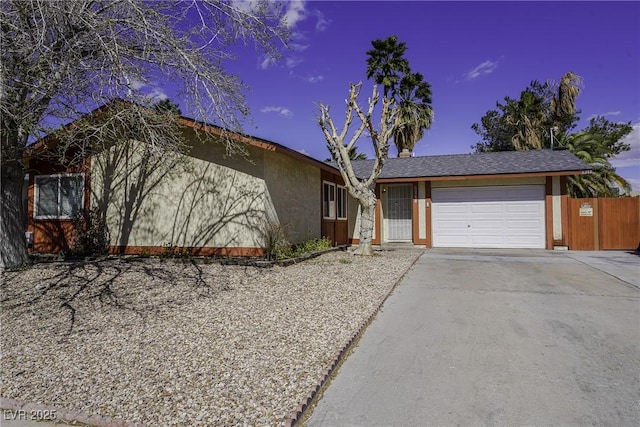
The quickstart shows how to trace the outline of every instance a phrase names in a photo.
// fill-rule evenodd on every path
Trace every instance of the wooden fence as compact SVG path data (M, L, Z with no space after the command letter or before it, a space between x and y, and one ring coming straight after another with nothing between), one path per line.
M568 242L570 250L634 250L638 248L640 243L640 197L624 197L622 198L602 198L568 199Z

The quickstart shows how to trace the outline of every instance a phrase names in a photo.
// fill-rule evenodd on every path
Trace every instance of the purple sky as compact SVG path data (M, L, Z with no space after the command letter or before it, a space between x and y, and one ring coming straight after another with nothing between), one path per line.
M407 57L413 70L421 72L432 85L435 123L415 149L415 155L468 153L479 138L471 129L472 125L506 96L515 97L532 81L559 80L564 73L573 71L584 78L584 88L577 105L582 112L578 129L584 128L591 116L602 115L613 121L632 122L635 131L628 139L634 148L612 162L620 174L632 182L634 190L640 190L640 2L487 2L295 1L284 3L289 12L289 23L295 34L293 50L285 52L283 59L273 63L260 58L252 47L238 51L239 60L228 64L227 69L237 74L250 88L247 99L252 109L252 123L244 127L247 133L280 143L321 160L329 156L322 133L316 123L317 103L330 105L334 120L340 127L344 119L344 103L350 82L363 82L362 103L371 92L372 83L366 80L366 51L371 48L371 40L396 35L408 45ZM372 155L369 141L365 139L358 143L359 150ZM389 155L396 155L394 147Z

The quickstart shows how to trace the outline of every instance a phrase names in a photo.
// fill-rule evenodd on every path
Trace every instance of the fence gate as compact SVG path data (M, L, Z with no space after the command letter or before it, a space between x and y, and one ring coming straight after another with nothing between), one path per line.
M632 250L637 249L640 243L640 197L624 197L622 198L600 198L568 199L569 245L570 250Z

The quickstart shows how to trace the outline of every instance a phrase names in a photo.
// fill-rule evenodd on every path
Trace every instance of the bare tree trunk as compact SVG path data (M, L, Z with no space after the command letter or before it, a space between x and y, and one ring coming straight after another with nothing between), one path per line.
M359 246L354 253L368 256L373 255L372 243L375 213L377 199L373 189L388 156L389 140L396 126L396 112L393 107L393 99L384 98L380 121L380 130L376 130L372 122L372 115L378 100L377 86L373 86L373 93L368 102L368 109L364 112L357 103L357 98L362 84L351 84L347 107L346 118L341 133L337 130L329 113L329 107L320 103L321 114L318 121L323 132L333 159L336 163L346 186L350 194L359 201L361 210L360 223L360 235ZM361 180L354 171L349 154L364 131L368 132L376 156L369 177ZM345 142L354 115L360 119L360 125L351 138L350 142Z
M157 120L157 113L150 107L152 88L149 84L164 75L177 85L190 114L201 121L214 121L226 129L240 129L248 113L243 84L223 68L234 55L229 55L229 46L239 41L253 42L271 58L278 57L281 43L287 43L292 33L284 18L287 8L272 8L266 0L256 3L256 7L245 8L227 0L215 0L184 2L151 2L143 0L87 0L61 1L39 0L3 0L0 9L1 66L0 71L0 169L0 268L18 265L28 260L24 233L22 191L24 172L22 159L29 137L37 138L53 130L53 125L83 116L87 119L57 131L55 137L66 139L58 147L62 152L72 144L85 145L94 152L118 140L101 137L125 133L128 139L143 134L153 138L145 141L157 154L166 149L171 152L180 147L180 140L171 137L179 132L175 119L165 123ZM243 152L244 145L222 135L228 152ZM126 109L135 115L125 114L119 123L120 106L133 102L142 108ZM84 116L87 111L105 103L91 115ZM115 99L130 101L123 104Z
M28 256L26 248L24 221L25 216L22 197L22 192L25 173L21 160L11 160L2 164L1 169L0 185L1 189L0 196L0 225L1 229L0 234L0 269L9 268L24 264L28 262Z
M360 238L358 248L354 253L360 255L370 256L374 254L372 245L374 226L376 199L375 195L372 191L369 197L359 200L361 212L360 221Z

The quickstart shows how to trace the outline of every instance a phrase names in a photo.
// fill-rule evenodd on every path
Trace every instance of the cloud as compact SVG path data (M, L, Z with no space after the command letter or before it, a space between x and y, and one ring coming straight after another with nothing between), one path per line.
M259 59L259 61L260 61L258 65L259 69L264 70L276 64L276 60L272 57L266 55Z
M156 101L160 101L165 100L169 98L167 94L164 91L164 90L158 87L155 87L146 95Z
M328 26L330 25L331 21L325 18L324 14L320 11L319 10L315 10L311 13L317 18L316 25L315 27L316 31L321 32L325 31Z
M465 76L465 80L473 80L481 76L491 74L497 67L499 61L486 60L468 72Z
M608 112L600 114L593 114L587 118L588 121L599 116L604 116L602 117L611 116L617 116L621 114L621 111L610 111L612 112Z
M257 2L252 0L232 0L231 2L233 6L234 7L244 12L253 12L255 9L256 4L257 6Z
M169 98L164 89L158 86L154 83L150 84L134 77L129 79L129 84L132 89L136 91L140 91L146 97L151 99L156 102L168 99Z
M297 43L290 43L289 46L291 50L298 52L302 52L306 50L309 46L308 44L306 45L301 44Z
M615 168L632 167L640 167L640 122L633 125L633 131L625 137L622 141L630 145L632 149L621 153L609 161Z
M291 57L286 59L286 67L290 69L295 67L304 61L302 58L295 57Z
M298 22L302 21L307 18L306 3L304 0L295 0L287 3L287 8L283 19L289 28L294 28Z
M129 85L130 85L132 89L137 90L141 89L147 86L147 83L134 77L130 78L129 79Z
M318 83L324 80L324 76L320 75L316 75L318 76L309 76L303 79L307 82L310 83Z
M320 11L316 9L312 10L307 9L307 0L293 0L288 2L286 8L283 19L286 25L290 28L294 28L301 22L312 16L316 18L315 31L320 32L325 31L327 27L331 24L330 20L326 19L324 14Z
M264 106L260 111L260 112L265 113L270 113L274 112L283 117L290 117L294 114L290 110L284 107L280 106Z

